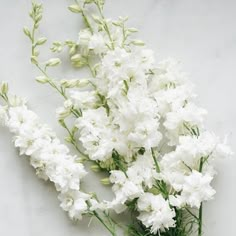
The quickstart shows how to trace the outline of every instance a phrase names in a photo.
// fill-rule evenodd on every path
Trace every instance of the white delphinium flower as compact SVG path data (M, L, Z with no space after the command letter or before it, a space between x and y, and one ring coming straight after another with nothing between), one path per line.
M95 91L82 91L72 90L71 92L70 90L70 95L69 95L75 106L81 109L88 109L95 108L98 102L98 98Z
M7 124L10 129L11 132L20 132L18 131L22 128L21 127L29 125L33 125L37 123L37 115L31 111L26 108L28 107L24 106L18 106L14 107L10 107L9 110L9 117L8 124Z
M182 85L172 88L172 87L168 89L161 89L157 91L152 91L153 87L150 83L149 88L151 95L155 100L158 106L159 112L159 114L165 117L167 112L175 111L179 109L185 105L186 101L191 101L195 96L192 86L187 84Z
M125 173L119 170L115 170L110 172L110 182L113 183L112 189L115 195L115 199L111 202L108 202L107 205L109 207L114 207L112 208L118 212L119 212L120 208L121 205L125 205L125 204L128 200L132 200L139 197L143 192L143 188L142 188L141 184L137 184L135 183L126 176ZM125 210L125 207L120 209Z
M118 153L122 155L127 153L128 149L126 142L125 143L126 138L120 133L118 131L111 123L110 119L107 115L106 108L101 107L97 109L90 109L84 111L82 117L77 119L77 126L79 130L80 134L80 138L79 138L83 145L85 149L87 154L89 155L92 160L96 160L105 161L111 157L113 149L116 149Z
M190 132L188 131L193 127L202 127L202 124L207 113L206 110L198 107L195 104L191 103L187 103L185 106L178 109L174 111L172 111L166 114L166 119L164 123L167 132L166 135L169 139L170 140L169 144L172 145L176 145L174 144L178 143L178 139L179 135L182 135Z
M183 72L179 62L173 59L166 59L168 60L164 60L158 63L155 70L155 76L157 76L158 77L154 80L153 81L152 85L154 90L165 89L171 87L175 87L179 85L186 84L187 80L186 74Z
M127 98L122 99L118 102L118 112L114 111L114 123L118 125L121 132L127 135L127 139L130 143L131 147L144 147L148 149L152 147L158 146L159 143L162 137L161 133L159 131L159 119L158 110L155 102L146 95L145 90L144 92L140 86L136 88L130 88L127 94Z
M127 169L127 175L130 180L136 184L139 185L150 188L152 188L152 187L155 182L155 180L159 178L159 174L156 171L154 163L150 152L146 151L143 155L138 155L136 160L132 162L131 166Z
M109 51L103 58L101 62L102 68L104 74L108 79L112 80L117 77L122 78L124 78L126 75L128 69L131 65L130 66L131 58L131 54L129 53L124 49L120 48L117 48L113 51Z
M163 195L155 195L151 193L145 193L138 199L137 206L137 210L138 210L140 214L139 214L138 218L147 228L151 227L151 232L155 234L158 232L163 231L170 228L175 226L175 222L174 218L175 216L175 212L174 210L170 208L168 201L165 200L162 196Z
M162 174L167 176L171 178L171 180L173 176L173 181L170 181L172 185L176 182L178 182L185 173L189 173L190 170L198 170L200 165L201 160L204 160L205 164L202 170L204 173L206 167L206 171L209 171L208 166L209 165L213 164L214 160L219 158L223 156L228 156L232 155L232 152L228 146L224 143L222 144L219 138L214 134L206 131L201 133L199 137L195 136L179 136L179 145L177 145L176 150L167 154L163 156L162 160L160 161L160 165L162 169ZM225 148L221 149L222 145ZM178 175L178 178L173 175ZM219 149L222 152L218 152Z
M82 219L82 215L88 213L88 206L86 201L87 201L92 197L89 195L79 191L67 191L69 192L61 193L58 198L61 202L61 204L60 205L62 209L68 212L70 218L74 220L80 220Z
M106 45L106 43L104 37L101 33L96 33L92 35L89 42L88 47L89 49L93 50L94 53L99 55L105 53L108 49Z
M20 151L20 155L24 154L29 156L45 147L45 146L50 145L51 141L51 136L49 128L46 126L40 126L33 124L29 124L25 123L20 129L18 135L14 137L14 143L16 147L19 147ZM9 123L9 127L11 127L11 123Z
M124 86L124 82L123 81L127 78L127 74L130 68L132 68L133 63L132 62L131 58L131 54L125 51L125 49L117 48L113 51L108 51L106 55L102 58L100 68L99 68L97 77L102 79L100 79L95 81L97 87L103 94L107 94L108 97L115 97L120 93Z
M97 204L97 207L105 209L111 209L115 210L118 214L124 211L126 207L125 203L141 196L144 192L144 188L151 188L155 182L155 180L159 178L159 176L157 173L150 153L145 153L142 155L138 155L137 159L130 165L125 173L123 171L117 170L110 171L110 182L113 183L112 189L115 195L115 197L111 202L105 201L101 204Z
M196 207L199 208L201 203L201 202L211 200L216 192L210 185L211 181L212 181L213 177L207 173L203 174L199 172L194 170L190 175L185 177L185 179L182 192L181 193L181 197L185 203L192 207Z
M24 154L28 156L31 164L36 170L37 175L44 180L49 180L55 184L57 191L61 192L62 195L71 194L73 191L73 201L65 203L63 198L62 207L69 212L70 217L80 219L82 214L87 212L88 207L85 202L89 199L89 195L80 192L80 181L86 174L84 167L81 163L76 163L76 157L69 154L68 148L57 139L55 133L46 125L41 123L37 115L28 109L26 105L21 105L8 108L8 119L6 123L9 129L14 135L13 139L16 147L20 148L20 154ZM70 209L65 209L66 203L70 204ZM62 199L61 195L59 199Z
M134 47L133 51L132 49L132 54L135 58L135 59L143 70L146 71L154 69L155 65L155 61L154 54L153 50L148 49L144 47Z
M63 160L54 159L54 161L51 161L49 166L46 167L46 173L51 181L54 182L56 187L58 191L64 192L70 190L78 190L80 189L80 185L81 179L88 173L84 170L84 166L80 163L76 163L70 160L74 157L67 155L67 158L71 158L69 159L61 159ZM60 155L56 158L60 158Z

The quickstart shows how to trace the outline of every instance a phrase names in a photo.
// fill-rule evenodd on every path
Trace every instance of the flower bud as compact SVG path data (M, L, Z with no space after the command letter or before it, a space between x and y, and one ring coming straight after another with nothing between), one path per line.
M73 141L70 136L66 137L65 136L65 141L69 143L73 143L71 142Z
M139 40L134 40L131 42L133 45L140 46L144 46L145 44L143 41Z
M50 79L48 77L44 76L37 76L36 79L36 81L42 84L48 83Z
M133 33L138 32L138 29L134 28L128 28L128 31Z
M92 171L97 172L101 171L101 168L97 165L92 165L90 168Z
M28 37L31 38L31 34L29 29L26 27L24 27L23 30L24 34Z
M52 58L46 62L46 66L52 66L50 67L55 66L56 66L60 64L61 62L62 61L58 58Z
M101 183L104 185L110 185L111 183L109 179L110 178L103 178L102 180L101 178Z
M76 67L81 67L87 64L87 60L82 56L79 54L75 54L75 55L71 57L72 64Z
M81 13L82 11L81 7L78 5L70 5L68 8L71 12L76 13Z
M31 63L34 64L38 64L37 57L35 56L31 56Z
M38 39L36 43L36 45L43 45L47 40L47 38L43 37L42 37Z
M2 82L0 85L0 93L3 94L7 94L8 92L8 86L7 82Z

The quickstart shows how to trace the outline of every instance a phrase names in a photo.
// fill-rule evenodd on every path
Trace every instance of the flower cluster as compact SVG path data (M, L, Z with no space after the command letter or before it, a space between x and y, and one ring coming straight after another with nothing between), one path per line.
M127 210L134 214L138 227L131 227L129 233L133 235L161 235L165 236L174 235L178 236L189 235L194 223L198 225L198 236L202 236L202 203L213 198L215 191L211 185L212 180L216 172L214 165L216 159L232 155L231 149L214 134L206 130L204 122L207 111L194 103L195 95L193 91L193 86L186 74L182 71L180 63L172 59L156 62L153 51L146 48L141 40L134 39L133 35L137 30L126 26L127 18L120 17L118 20L106 19L103 14L104 0L79 0L68 8L74 13L82 14L86 28L80 31L77 39L64 42L55 41L50 50L55 53L60 53L65 47L69 49L69 57L72 65L77 68L87 68L90 73L87 78L55 80L48 73L47 68L59 65L61 61L59 58L52 58L40 64L38 57L38 47L46 42L45 38L35 39L42 8L34 2L31 17L34 23L31 32L27 27L23 30L32 43L32 63L37 65L43 75L36 78L38 82L49 85L60 93L65 100L62 107L57 109L58 122L67 130L69 135L66 139L69 143L73 144L84 160L94 164L97 170L107 172L111 184L114 197L113 201L105 201L99 202L95 197L89 201L90 211L102 210L106 212L112 209L119 213ZM34 113L30 111L23 105L19 107L11 107L8 112L9 119L7 125L15 135L15 145L20 148L21 154L31 155L31 162L39 175L54 182L61 193L62 207L68 212L72 218L78 218L89 209L86 202L90 196L80 191L80 179L86 174L82 165L77 163L75 158L69 155L66 147L59 142L48 127L39 125ZM67 126L65 121L69 118L73 128ZM5 109L1 108L0 117L5 117ZM89 15L90 8L94 8L95 15Z
M87 213L88 209L86 201L90 199L90 195L80 191L80 186L81 180L86 174L84 167L78 160L76 157L69 154L69 149L59 141L54 132L46 125L41 123L38 117L35 113L28 109L25 103L22 99L14 97L13 98L9 97L8 106L0 106L1 123L4 123L14 135L13 139L15 147L19 148L20 152L20 155L24 155L29 156L30 163L35 168L37 176L45 180L49 180L55 184L56 189L60 192L59 197L61 201L61 207L66 211L68 211L70 217L74 219L81 219L82 214Z

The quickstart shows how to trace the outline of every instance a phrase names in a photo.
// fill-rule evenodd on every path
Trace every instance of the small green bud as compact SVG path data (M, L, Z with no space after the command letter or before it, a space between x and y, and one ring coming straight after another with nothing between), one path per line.
M138 46L144 46L145 44L143 41L139 40L135 40L131 41L132 44Z
M110 178L103 178L102 180L101 178L101 183L104 185L110 185L111 183L109 179Z
M101 171L101 168L97 165L92 165L90 168L92 171L97 172Z
M24 34L31 39L31 34L29 29L27 28L29 27L24 27L23 30Z
M76 13L81 13L82 11L81 7L78 5L70 5L68 8L71 12Z
M95 23L100 24L102 23L102 20L98 17L100 16L94 15L92 15L92 17L95 22Z
M65 128L66 127L65 122L63 119L59 119L58 121L61 126Z
M49 82L49 78L45 76L37 76L36 79L36 81L42 84L48 83Z
M128 31L132 33L138 32L138 29L134 28L128 28Z
M60 82L63 87L68 88L72 88L79 87L81 88L86 86L90 83L89 80L85 79L72 79L68 80L61 80Z
M81 67L87 64L87 62L86 58L79 54L76 54L71 57L72 64L76 67Z
M58 41L54 41L56 42L53 42L53 46L50 48L52 52L61 52L62 50L62 43Z
M119 21L113 21L112 24L116 26L121 27L122 25L123 24Z
M36 45L43 45L47 40L47 38L43 37L42 37L38 39L36 43Z
M59 65L61 62L62 61L58 58L52 58L46 62L46 66L51 66L51 67Z
M31 63L34 64L38 64L37 57L38 56L31 56Z
M72 143L72 140L70 136L69 136L65 138L65 141L69 143Z
M35 21L36 22L38 23L42 18L42 14L40 14L36 16Z
M0 85L0 93L3 94L7 94L8 92L8 86L7 82L2 82Z
M82 57L80 54L76 54L72 56L71 59L72 62L77 62L81 61Z
M75 45L71 47L69 51L69 54L72 55L76 53L76 45Z

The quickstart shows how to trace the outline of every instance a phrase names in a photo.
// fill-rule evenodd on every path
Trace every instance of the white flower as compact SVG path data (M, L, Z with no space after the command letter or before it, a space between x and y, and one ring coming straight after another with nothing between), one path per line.
M107 50L106 44L104 38L101 34L97 33L96 33L92 35L89 42L88 47L88 48L93 50L95 54L101 54L107 51Z
M36 174L43 179L52 181L55 185L57 190L61 192L60 197L62 201L61 207L69 212L70 217L76 219L81 219L82 214L87 213L87 205L86 201L90 198L90 195L80 192L80 184L81 180L87 173L82 164L75 161L76 157L69 155L69 150L65 145L61 144L52 130L47 125L40 123L38 116L27 108L26 105L20 105L18 106L8 108L8 114L9 118L6 124L14 135L13 139L15 146L20 149L20 154L24 154L30 157L30 163L36 170ZM72 103L68 102L64 105L70 107Z
M62 193L58 196L58 197L61 202L60 206L61 206L63 210L68 211L70 218L74 220L80 220L82 219L82 215L87 213L88 211L88 206L86 202L88 200L92 197L91 196L82 192L76 191L68 191L70 192Z
M155 182L155 180L159 178L159 174L156 171L151 154L150 152L146 151L143 155L139 155L136 160L137 161L132 162L131 166L128 168L127 173L128 177L131 181L137 185L143 185L146 187L151 188Z
M128 200L132 200L140 196L143 192L142 186L140 184L136 185L135 183L128 179L122 171L111 171L110 181L114 184L112 188L114 193L115 193L116 197L114 201L115 201L118 203L123 204Z
M70 96L73 101L73 104L77 105L75 106L82 109L84 109L95 108L97 104L98 100L97 95L96 97L96 92L92 91L79 91L73 90L71 91L70 92Z
M37 118L36 114L31 111L30 111L24 106L17 106L15 107L10 107L9 110L9 119L7 125L9 128L11 132L18 132L22 126L33 125L37 122L38 118Z
M202 173L195 171L193 171L190 175L185 177L185 182L183 186L183 189L181 193L181 197L183 198L186 203L192 207L196 207L199 208L202 201L207 201L211 199L212 199L216 191L210 186L211 181L214 178L207 173L203 175Z
M179 109L185 105L186 101L190 101L196 96L193 91L193 87L191 84L187 84L179 85L179 86L167 89L161 89L157 91L155 90L155 86L153 86L153 83L149 83L149 88L151 95L155 99L158 106L159 112L164 118L168 112L175 111ZM156 80L155 76L153 80Z
M166 114L166 119L164 123L164 125L167 130L167 136L170 140L169 144L172 145L178 143L178 136L188 134L190 131L191 127L197 127L201 128L204 118L207 114L206 110L198 107L195 104L191 103L187 103L185 106L180 108L175 111L172 111Z
M187 80L185 73L183 73L179 62L173 59L166 59L168 60L164 60L159 63L158 64L156 69L155 74L157 77L158 87L162 89L168 88L168 87L173 85L175 86L183 84L185 84Z
M137 204L137 208L140 213L138 217L138 218L147 228L151 227L151 232L155 234L160 231L165 231L165 229L168 229L175 226L175 220L173 219L175 216L175 210L171 209L168 203L162 196L163 195L154 195L151 193L144 193L138 200Z

